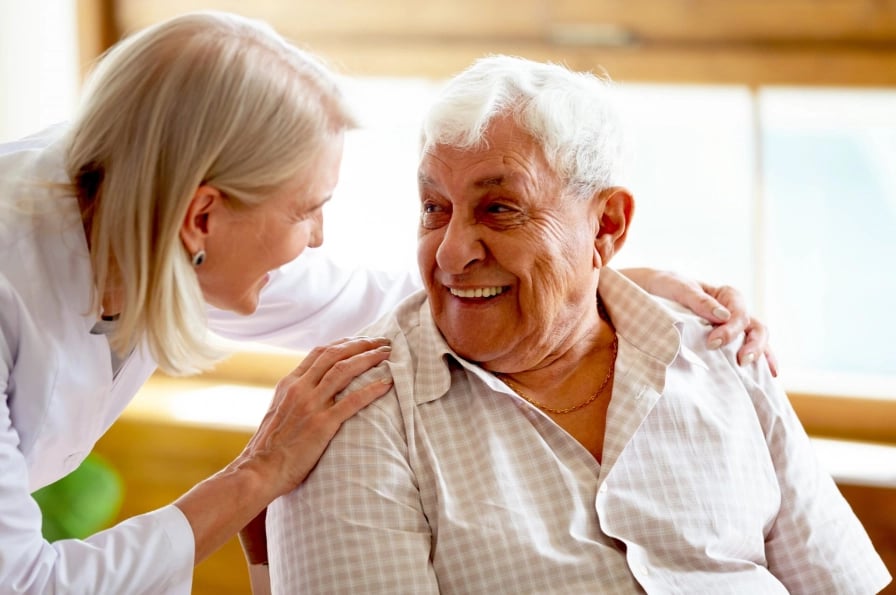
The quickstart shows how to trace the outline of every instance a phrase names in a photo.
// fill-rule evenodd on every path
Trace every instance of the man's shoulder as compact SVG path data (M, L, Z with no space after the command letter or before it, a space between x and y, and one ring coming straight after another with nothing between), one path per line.
M685 307L673 301L647 293L617 271L612 272L605 281L602 273L600 289L618 332L641 351L669 364L680 358L692 363L703 362L700 366L712 370L718 374L729 372L733 362L736 366L736 353L742 341L736 340L718 349L711 349L707 346L708 336L713 327L711 323Z
M411 334L420 327L421 319L421 308L428 308L427 297L425 291L421 289L411 294L399 302L394 308L360 331L359 335L372 336L379 336L391 339Z
M391 392L395 398L413 398L416 374L421 358L428 360L434 343L441 338L435 330L429 312L429 305L425 291L419 290L403 300L392 310L370 325L361 330L359 335L386 338L391 342L392 352L388 360L361 374L345 390L350 391L377 381L391 377L394 383ZM390 398L386 396L378 402Z

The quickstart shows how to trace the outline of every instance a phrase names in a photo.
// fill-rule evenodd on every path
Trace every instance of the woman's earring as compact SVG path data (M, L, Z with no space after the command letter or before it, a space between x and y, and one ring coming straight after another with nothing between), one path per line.
M205 250L200 249L192 255L192 259L191 260L194 267L198 267L204 263L206 256Z

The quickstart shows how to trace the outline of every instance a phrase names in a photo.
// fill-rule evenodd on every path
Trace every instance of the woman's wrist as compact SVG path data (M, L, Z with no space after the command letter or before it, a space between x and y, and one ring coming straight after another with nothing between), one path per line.
M232 465L195 486L174 503L183 513L191 525L195 541L195 562L199 563L252 522L278 494L270 485L269 478L259 472L250 464Z

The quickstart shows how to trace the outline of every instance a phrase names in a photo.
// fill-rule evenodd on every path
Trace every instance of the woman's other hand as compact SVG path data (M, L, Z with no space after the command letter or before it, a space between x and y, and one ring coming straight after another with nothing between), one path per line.
M729 286L715 286L697 281L677 273L646 268L635 268L620 271L649 293L675 301L716 325L708 336L707 345L711 348L717 348L729 343L744 334L744 341L737 354L740 365L746 365L758 359L759 355L764 355L773 376L778 376L777 361L769 345L769 331L766 325L748 313L744 296L739 290Z

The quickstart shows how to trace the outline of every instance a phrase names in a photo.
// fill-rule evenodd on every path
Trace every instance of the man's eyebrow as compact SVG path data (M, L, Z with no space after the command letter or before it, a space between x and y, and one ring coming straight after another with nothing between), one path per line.
M499 175L500 176L495 176L484 178L475 182L475 186L480 188L485 187L502 186L505 182L505 176Z

